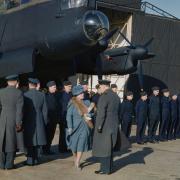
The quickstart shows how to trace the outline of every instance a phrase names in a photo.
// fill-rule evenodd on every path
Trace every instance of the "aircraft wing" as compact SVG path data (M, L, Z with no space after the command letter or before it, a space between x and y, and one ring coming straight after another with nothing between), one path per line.
M128 54L128 52L129 46L125 46L123 47L116 48L110 49L108 49L104 51L104 54L110 56L110 57L119 56L123 56Z
M34 49L32 48L23 48L25 49L21 49L13 51L2 53L0 55L0 77L4 77L9 75L12 74L19 74L28 73L33 71L33 53Z

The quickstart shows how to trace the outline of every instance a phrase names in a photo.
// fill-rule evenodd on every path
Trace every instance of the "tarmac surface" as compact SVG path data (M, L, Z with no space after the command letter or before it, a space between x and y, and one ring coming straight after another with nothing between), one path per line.
M72 154L62 154L58 153L57 149L58 135L58 129L53 143L54 145L52 149L57 153L55 155L47 156L42 156L42 164L33 167L25 166L24 163L26 159L23 154L18 154L15 163L17 169L6 171L8 170L0 171L0 180L180 180L180 138L174 141L162 142L158 144L152 144L148 143L144 145L138 145L135 143L132 144L132 148L120 154L116 154L116 156L114 159L114 173L110 175L98 175L94 174L94 171L99 169L99 165L95 159L91 157L91 152L85 153L82 160L83 166L82 171L77 171L74 167Z

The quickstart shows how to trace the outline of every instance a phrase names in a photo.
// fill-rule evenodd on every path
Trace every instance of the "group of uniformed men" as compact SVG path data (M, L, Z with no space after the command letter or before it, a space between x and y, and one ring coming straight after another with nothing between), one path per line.
M26 152L27 158L26 164L30 166L38 164L41 152L42 150L45 155L54 153L50 151L51 144L54 137L55 132L57 124L59 124L60 131L59 146L59 151L64 152L68 151L67 149L65 137L66 119L67 104L71 98L71 89L72 85L70 81L65 81L63 85L64 87L62 92L58 94L56 84L53 80L47 83L48 92L46 94L40 91L40 83L38 79L34 78L28 78L28 90L23 93L18 87L19 83L18 75L13 75L6 77L7 83L7 87L0 90L0 103L1 107L0 124L0 169L10 169L14 168L14 160L17 149L22 152Z
M6 78L8 86L0 90L0 102L1 106L0 125L0 169L10 169L14 168L14 159L17 150L22 151L26 150L27 159L26 164L30 166L38 164L41 152L42 150L45 155L54 153L50 149L58 123L60 128L59 145L59 152L67 152L66 137L65 130L67 127L66 120L67 106L72 96L71 94L72 84L68 81L63 82L63 89L59 94L57 91L57 87L55 81L49 81L47 84L48 91L46 94L40 91L40 83L38 79L29 77L28 82L29 89L24 93L18 88L19 82L18 75L11 75ZM110 174L112 166L112 151L117 141L117 135L120 123L123 132L129 139L130 135L133 118L135 114L137 125L137 144L145 144L145 138L144 140L146 126L148 125L148 130L149 142L154 143L158 141L158 140L163 141L171 139L175 139L179 129L178 110L178 97L175 93L170 100L170 94L168 89L163 89L163 95L160 100L159 93L159 87L152 87L152 96L150 96L149 100L146 92L141 92L140 97L136 104L135 109L132 102L133 98L133 92L127 92L124 100L121 104L117 92L117 85L112 83L110 89L110 81L99 81L99 85L96 86L97 93L91 97L88 91L88 82L82 82L81 84L84 90L84 99L90 99L93 108L95 124L93 144L92 147L94 156L101 158L101 169L95 173L102 174ZM156 131L160 122L159 139L156 138Z

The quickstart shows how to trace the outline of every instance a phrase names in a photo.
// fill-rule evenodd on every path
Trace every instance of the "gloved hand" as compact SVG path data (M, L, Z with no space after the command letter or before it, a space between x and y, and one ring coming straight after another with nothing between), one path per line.
M102 133L102 127L100 125L97 129L98 133Z
M21 132L22 130L22 125L18 125L20 124L16 125L16 130L17 132Z
M68 131L68 135L71 135L73 131L73 129L72 128L68 128L67 133Z

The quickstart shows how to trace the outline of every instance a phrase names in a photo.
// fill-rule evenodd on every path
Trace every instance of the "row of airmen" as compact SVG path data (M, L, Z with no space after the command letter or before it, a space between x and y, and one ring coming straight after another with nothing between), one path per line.
M164 141L176 139L176 138L179 133L180 121L178 115L179 110L178 95L173 93L170 97L170 92L167 88L162 90L162 96L159 96L160 91L160 87L152 87L152 94L149 98L146 92L140 92L140 98L134 107L132 100L133 100L133 92L127 92L124 100L121 105L121 114L120 112L122 129L128 139L131 133L131 128L134 116L135 116L137 127L136 132L137 144L143 144L147 142L145 135L146 128L148 125L148 141L151 143L156 143L160 141Z

